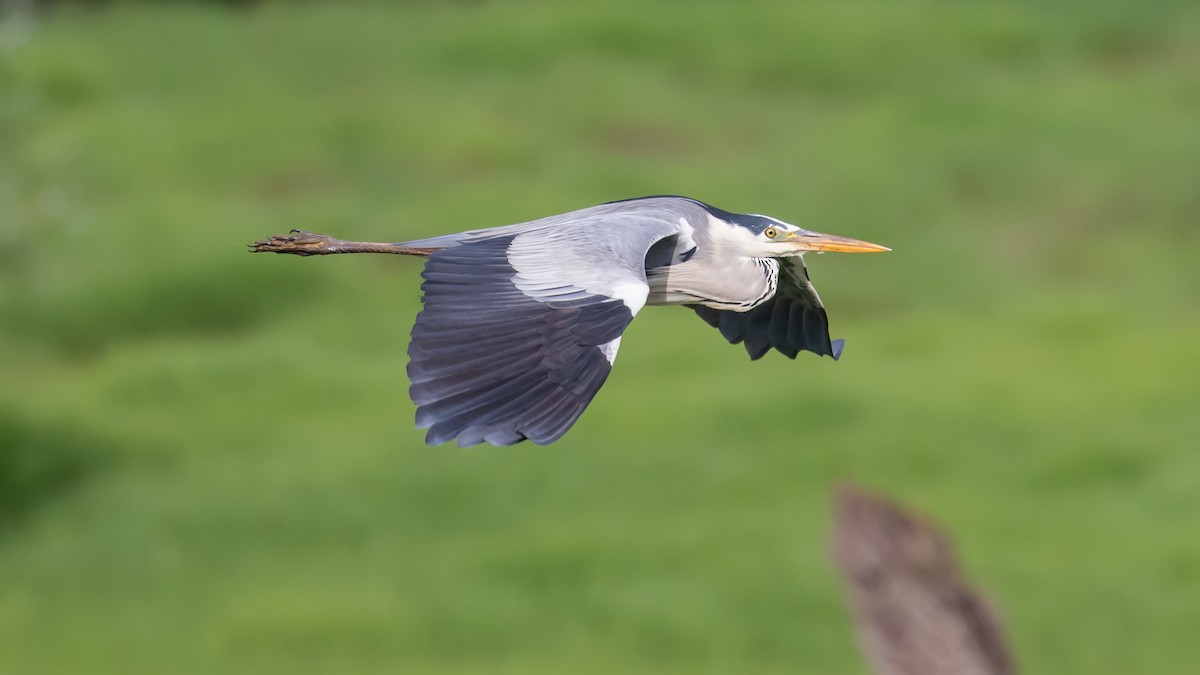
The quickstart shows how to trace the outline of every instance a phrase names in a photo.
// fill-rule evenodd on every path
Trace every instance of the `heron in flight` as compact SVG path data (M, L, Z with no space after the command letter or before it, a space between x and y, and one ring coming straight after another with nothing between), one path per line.
M889 248L858 240L810 231L768 216L730 213L694 199L676 196L656 196L619 201L521 223L398 243L349 242L299 230L252 244L251 251L311 255L351 253L392 253L428 257L422 275L423 306L412 331L408 369L418 428L427 429L426 442L432 446L455 439L460 447L479 444L510 445L526 440L545 445L559 439L574 424L606 380L617 354L622 332L645 305L682 305L690 308L732 344L742 343L752 359L759 359L772 348L793 359L802 349L837 360L844 342L830 339L825 307L808 278L803 256L807 252L879 252Z

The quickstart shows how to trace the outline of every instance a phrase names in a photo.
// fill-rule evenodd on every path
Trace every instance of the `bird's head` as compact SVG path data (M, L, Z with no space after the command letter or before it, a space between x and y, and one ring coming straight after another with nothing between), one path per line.
M754 214L728 214L728 224L733 226L739 246L745 254L757 257L785 257L801 255L808 252L836 252L857 253L890 251L887 247L850 238L807 230L771 217Z

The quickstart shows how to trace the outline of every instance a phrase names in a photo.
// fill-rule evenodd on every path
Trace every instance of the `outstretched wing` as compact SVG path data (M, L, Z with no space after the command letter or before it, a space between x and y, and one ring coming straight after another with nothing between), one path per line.
M429 257L423 273L423 308L413 328L408 369L418 428L428 428L426 442L432 445L455 439L461 447L478 444L510 445L528 439L542 445L557 440L573 425L607 378L616 355L621 333L645 303L649 290L644 271L646 252L657 242L668 237L690 240L690 225L670 203L659 208L590 209L531 223L476 233L458 239Z
M802 257L781 258L778 289L773 298L746 312L719 310L699 305L690 305L702 319L714 327L732 344L743 343L752 360L757 360L773 347L782 354L794 359L801 349L838 359L842 352L844 340L830 340L827 317L822 301L810 281Z

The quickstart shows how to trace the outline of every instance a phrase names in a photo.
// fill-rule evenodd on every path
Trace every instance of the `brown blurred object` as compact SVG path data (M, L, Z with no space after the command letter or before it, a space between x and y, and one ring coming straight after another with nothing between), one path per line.
M845 578L861 648L877 675L1008 675L1016 672L999 620L981 594L970 587L961 573L950 539L932 524L883 498L845 484L836 490L834 500L835 529L831 543L832 557Z

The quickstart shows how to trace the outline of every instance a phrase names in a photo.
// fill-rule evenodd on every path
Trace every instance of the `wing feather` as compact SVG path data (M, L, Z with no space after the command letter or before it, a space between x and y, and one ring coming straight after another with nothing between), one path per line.
M573 425L608 377L617 340L644 302L649 290L645 275L646 252L658 241L674 236L678 246L694 246L684 208L693 208L690 200L656 199L635 208L604 206L523 224L424 240L447 246L428 257L423 275L423 308L413 329L408 370L418 427L427 429L426 441L434 445L456 439L460 447L487 442L505 446L528 439L543 445L558 439Z

